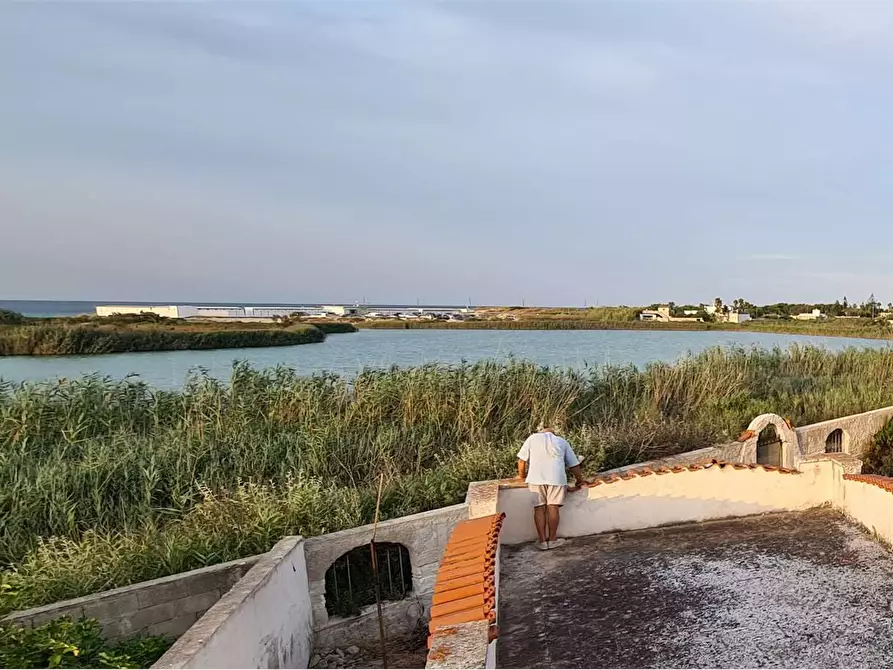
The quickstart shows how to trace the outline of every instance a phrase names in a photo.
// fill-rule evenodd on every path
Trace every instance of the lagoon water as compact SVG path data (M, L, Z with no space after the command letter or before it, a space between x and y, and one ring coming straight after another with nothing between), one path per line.
M78 377L87 373L118 378L133 374L157 388L175 388L182 385L191 371L200 368L217 378L228 379L234 360L243 360L258 368L286 365L304 374L327 371L350 375L364 367L410 366L433 362L454 363L515 357L550 366L582 368L587 365L630 364L641 366L653 361L674 361L689 352L696 353L713 346L774 347L786 348L795 343L818 346L833 350L855 347L881 348L891 346L890 341L736 332L634 331L415 330L363 330L352 334L330 335L324 343L285 347L115 354L95 356L29 357L0 357L0 379L16 382Z

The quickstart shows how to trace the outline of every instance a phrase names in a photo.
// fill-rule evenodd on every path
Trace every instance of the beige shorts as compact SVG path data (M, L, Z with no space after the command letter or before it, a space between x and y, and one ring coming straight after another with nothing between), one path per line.
M535 507L546 505L559 506L563 505L564 500L568 486L546 485L529 485L529 490L534 494L533 499L533 503Z

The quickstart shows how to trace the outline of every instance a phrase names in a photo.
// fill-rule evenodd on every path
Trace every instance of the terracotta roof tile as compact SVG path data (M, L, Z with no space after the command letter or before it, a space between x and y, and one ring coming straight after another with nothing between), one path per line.
M434 593L432 602L434 606L468 597L479 596L486 598L491 597L495 594L495 588L481 581L476 583L457 587L453 589L443 589Z
M878 475L864 474L844 474L843 476L845 480L855 481L876 486L893 494L893 478Z
M437 575L428 631L433 634L436 628L480 620L495 622L495 565L499 534L503 520L504 513L461 522L455 527L446 546ZM430 649L433 638L429 636L428 645Z
M435 585L434 595L436 595L440 592L449 591L456 589L480 584L484 584L484 576L483 572L479 574L475 573L462 577L439 581Z
M628 469L619 474L615 473L596 477L590 481L586 482L584 486L591 487L647 476L654 474L660 475L703 470L714 468L724 469L726 467L731 467L735 469L756 469L761 468L769 472L777 472L783 474L800 474L798 470L768 465L722 461L715 459L709 461L697 462L685 465L676 465L671 467L661 466L657 468L647 467ZM575 488L568 491L578 490Z

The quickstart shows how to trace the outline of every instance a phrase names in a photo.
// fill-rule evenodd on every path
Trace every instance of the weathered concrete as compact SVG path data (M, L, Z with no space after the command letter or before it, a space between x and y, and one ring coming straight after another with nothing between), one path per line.
M843 432L843 452L857 456L861 455L872 441L875 435L887 422L893 415L893 406L796 428L796 433L798 438L801 457L805 457L824 452L827 438L835 430L840 428Z
M412 567L412 593L407 599L383 604L384 617L390 634L399 635L408 633L427 621L427 615L441 556L454 526L461 520L468 518L468 509L465 503L379 523L375 541L402 544L408 550ZM376 640L378 636L376 606L367 606L359 616L346 618L328 616L325 605L325 574L334 561L350 550L368 544L372 536L372 524L308 539L305 545L305 551L316 644L322 647L334 647L348 639L356 645Z
M310 657L312 637L311 612L303 539L299 537L288 537L276 544L272 550L262 557L228 594L219 600L153 667L161 668L306 668Z
M12 613L2 619L0 623L34 627L63 616L97 618L106 638L112 640L125 639L141 633L179 637L240 580L261 557L255 556L102 592L88 596Z
M893 556L835 511L825 508L806 512L779 514L574 539L562 548L541 553L530 545L503 548L498 664L502 667L521 668L576 667L890 667L893 663L893 620L890 595L893 591Z
M442 670L467 668L474 669L482 669L495 666L488 664L488 652L490 648L489 631L489 621L474 621L453 626L440 628L436 631L434 641L428 655L426 667L430 670Z

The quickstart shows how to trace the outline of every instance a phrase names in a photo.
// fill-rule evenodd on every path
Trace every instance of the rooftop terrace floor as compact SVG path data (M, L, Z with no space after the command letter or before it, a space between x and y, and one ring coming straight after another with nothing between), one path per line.
M675 667L893 667L893 554L838 513L826 508L799 513L788 513L571 539L561 548L543 552L530 545L502 548L497 663L504 668Z

